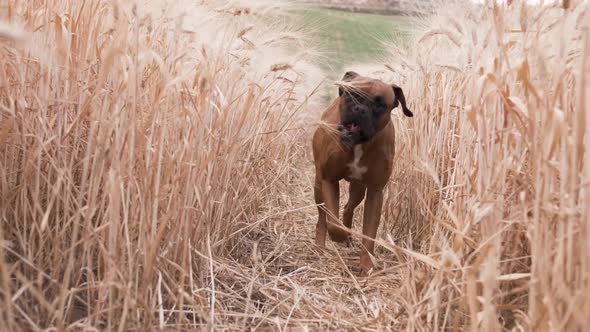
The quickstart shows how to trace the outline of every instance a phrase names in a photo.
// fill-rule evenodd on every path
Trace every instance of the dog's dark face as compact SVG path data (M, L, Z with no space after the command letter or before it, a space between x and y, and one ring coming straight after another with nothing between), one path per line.
M338 128L340 135L343 144L350 146L364 143L372 139L376 134L380 130L386 126L389 119L391 110L401 104L404 114L409 117L413 116L412 112L406 107L405 97L401 88L395 85L390 85L378 80L362 77L354 72L347 72L341 81L350 82L350 86L342 87L339 88L340 107L340 124Z

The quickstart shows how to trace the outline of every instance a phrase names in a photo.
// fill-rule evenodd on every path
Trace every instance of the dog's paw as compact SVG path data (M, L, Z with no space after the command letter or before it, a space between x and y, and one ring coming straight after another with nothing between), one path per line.
M372 274L374 270L374 268L372 267L368 269L362 268L361 269L360 276L363 277L370 277Z
M373 260L373 256L368 253L364 253L366 254L361 254L360 262L361 274L362 277L370 276L373 270L375 265Z
M346 241L346 247L350 248L353 247L353 241L351 236L349 236Z

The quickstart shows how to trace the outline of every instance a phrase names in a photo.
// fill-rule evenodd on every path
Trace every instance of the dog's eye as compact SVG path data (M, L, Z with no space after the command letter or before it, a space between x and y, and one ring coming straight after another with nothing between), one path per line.
M347 102L354 104L366 104L368 100L367 99L367 98L357 93L353 92L352 92L348 94L347 94L346 98Z
M386 111L386 107L385 100L380 96L378 96L373 99L374 110L375 114L381 114L385 112Z

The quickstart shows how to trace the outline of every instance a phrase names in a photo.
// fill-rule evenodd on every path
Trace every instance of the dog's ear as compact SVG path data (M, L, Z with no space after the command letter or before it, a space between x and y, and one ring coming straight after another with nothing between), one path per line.
M355 78L359 76L359 74L353 71L347 71L342 78L342 81L346 82L350 82L351 81ZM341 87L339 87L339 96L342 96L344 93L344 89Z
M413 117L413 113L407 108L406 103L405 97L402 88L394 84L392 84L392 86L396 99L393 106L394 108L401 104L404 115L408 117Z
M348 82L359 76L359 74L353 71L349 71L345 73L342 79L342 81Z

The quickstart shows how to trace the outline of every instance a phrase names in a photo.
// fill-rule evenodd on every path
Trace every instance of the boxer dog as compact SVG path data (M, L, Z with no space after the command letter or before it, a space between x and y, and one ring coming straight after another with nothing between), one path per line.
M362 232L367 238L363 238L360 259L361 275L367 275L373 266L370 255L374 254L374 241L380 221L383 199L383 190L392 174L394 151L394 129L390 114L393 109L400 105L405 116L412 117L413 113L407 108L404 93L397 85L385 83L379 80L361 76L355 72L350 71L345 74L339 87L339 95L325 111L322 116L322 123L315 132L313 138L313 154L316 171L314 196L319 215L317 224L315 241L318 246L325 247L326 231L334 242L350 242L350 234L345 228L351 228L354 210L366 196ZM339 220L339 182L342 178L350 182L349 191L349 199L344 208L343 217L343 228Z

